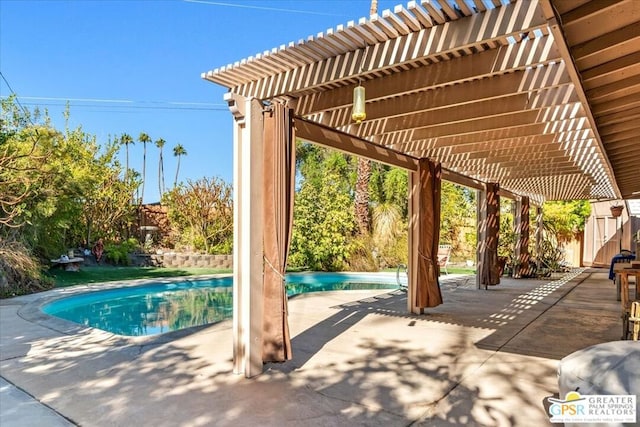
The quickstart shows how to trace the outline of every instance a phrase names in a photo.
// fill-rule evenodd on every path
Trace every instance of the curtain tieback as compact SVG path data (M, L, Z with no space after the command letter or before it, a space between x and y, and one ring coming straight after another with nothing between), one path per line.
M285 279L284 275L277 269L276 269L266 256L263 255L263 259L268 266L284 281Z
M433 259L430 257L425 256L421 251L418 251L418 255L424 259L431 263L433 263Z

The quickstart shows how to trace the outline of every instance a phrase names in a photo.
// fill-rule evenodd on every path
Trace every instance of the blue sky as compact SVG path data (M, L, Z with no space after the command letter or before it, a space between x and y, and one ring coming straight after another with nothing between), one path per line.
M81 126L102 143L125 132L136 138L142 132L148 133L152 139L165 138L165 173L167 186L172 186L175 177L176 161L171 148L181 143L188 153L181 161L179 181L217 176L231 183L233 174L232 155L232 117L222 100L225 88L201 79L201 73L293 41L297 41L368 15L371 0L286 1L200 0L90 1L86 0L60 1L0 0L0 71L8 83L0 79L0 96L5 97L15 92L23 106L47 108L55 126L64 129L63 109L68 99L71 107L71 127ZM159 150L152 144L147 146L147 181L145 191L145 202L158 201L157 168ZM130 167L142 171L142 144L130 147ZM378 1L379 13L403 1Z

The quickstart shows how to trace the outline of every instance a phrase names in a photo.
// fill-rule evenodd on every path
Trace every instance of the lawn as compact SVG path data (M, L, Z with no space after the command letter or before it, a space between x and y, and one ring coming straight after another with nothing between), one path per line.
M456 266L449 265L447 268L449 274L465 274L476 275L476 267ZM388 268L383 271L390 272L396 272L398 268ZM441 275L447 275L444 273L444 269L441 269ZM401 270L401 272L405 272L404 266Z
M449 274L476 274L476 268L474 267L467 267L451 266L451 265L446 267Z
M79 272L67 271L60 269L53 269L49 270L48 274L53 280L56 287L65 287L74 285L112 281L118 281L140 279L148 279L174 277L191 276L215 274L232 273L232 269L194 268L166 268L144 267L124 267L102 266L83 267ZM449 274L475 274L475 268L449 266L448 268Z
M166 268L144 267L124 267L102 266L97 266L93 267L87 267L75 272L58 269L49 270L48 275L52 277L56 287L63 287L81 284L138 279L147 279L201 275L227 273L233 272L229 269L197 268Z

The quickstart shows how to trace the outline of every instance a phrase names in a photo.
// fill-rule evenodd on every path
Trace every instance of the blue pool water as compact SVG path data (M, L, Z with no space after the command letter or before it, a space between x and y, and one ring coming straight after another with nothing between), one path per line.
M91 292L63 298L50 303L41 308L44 313L84 325L100 329L120 335L133 336L153 335L190 327L214 323L232 317L232 277L225 277L203 280L189 280L173 283L161 283ZM342 273L321 273L313 274L288 274L286 278L288 296L311 292L336 290L381 289L394 289L398 288L395 276Z

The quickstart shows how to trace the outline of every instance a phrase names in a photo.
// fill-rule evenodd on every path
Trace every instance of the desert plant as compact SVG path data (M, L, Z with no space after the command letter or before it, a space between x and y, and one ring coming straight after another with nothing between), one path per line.
M22 242L12 239L5 239L0 237L0 298L5 298L42 291L53 287L53 282L42 275L40 263L30 255L30 251Z

